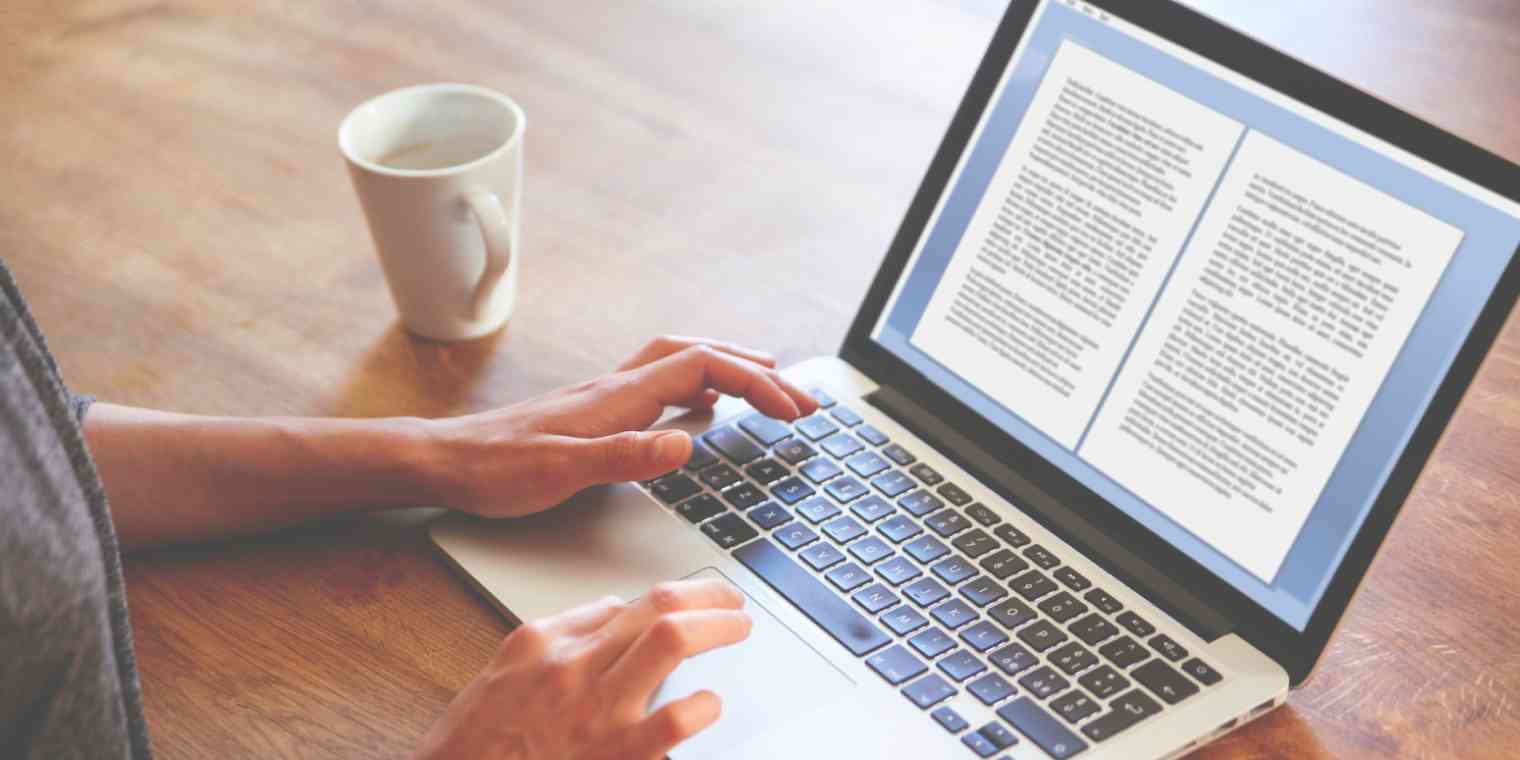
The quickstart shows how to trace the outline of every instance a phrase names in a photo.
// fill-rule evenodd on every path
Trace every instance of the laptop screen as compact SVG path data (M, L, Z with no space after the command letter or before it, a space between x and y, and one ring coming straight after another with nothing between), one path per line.
M1072 0L1049 0L1038 7L872 334L876 341L993 423L1297 629L1301 631L1520 241L1520 208L1511 202L1097 8Z

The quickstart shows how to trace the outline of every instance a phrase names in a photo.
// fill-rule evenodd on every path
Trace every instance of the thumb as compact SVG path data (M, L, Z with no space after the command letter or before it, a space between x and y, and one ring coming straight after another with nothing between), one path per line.
M583 478L592 483L601 483L651 479L683 466L691 456L692 444L690 437L682 431L637 432L630 431L593 439L579 439L574 446L576 466Z

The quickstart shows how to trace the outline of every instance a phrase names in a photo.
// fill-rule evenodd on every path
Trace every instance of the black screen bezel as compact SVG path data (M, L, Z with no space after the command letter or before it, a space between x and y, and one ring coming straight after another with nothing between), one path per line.
M1003 460L1055 497L1141 554L1175 582L1183 583L1233 621L1237 633L1283 665L1295 687L1308 677L1457 405L1506 320L1520 290L1520 258L1514 254L1303 631L1295 629L979 415L877 343L871 336L900 277L1038 6L1038 0L1012 0L900 226L846 338L839 356L884 385L889 385L942 418L987 451L1004 452ZM1520 167L1171 0L1087 0L1092 5L1507 198L1520 202Z

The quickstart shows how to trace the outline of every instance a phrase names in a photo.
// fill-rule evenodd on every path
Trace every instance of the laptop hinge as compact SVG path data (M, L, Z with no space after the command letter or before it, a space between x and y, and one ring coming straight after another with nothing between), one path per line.
M927 410L891 387L883 386L866 397L867 401L919 436L1041 524L1086 554L1089 558L1133 587L1203 639L1211 642L1233 630L1234 626L1227 618L1148 562L1112 538L1086 518L1051 496Z

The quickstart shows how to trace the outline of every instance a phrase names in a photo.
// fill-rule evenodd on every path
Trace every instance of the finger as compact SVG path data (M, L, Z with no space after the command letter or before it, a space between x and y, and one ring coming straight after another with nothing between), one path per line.
M649 342L618 368L619 371L636 368L693 346L702 345L772 368L776 365L776 358L767 352L738 345L734 343L703 338L682 336L662 336Z
M694 610L739 610L746 604L744 595L727 582L714 579L693 579L656 584L643 596L628 604L624 610L595 634L599 638L589 672L601 673L617 661L634 641L661 615Z
M519 626L506 636L499 647L497 656L502 661L518 661L537 660L550 650L595 631L608 623L627 607L623 600L615 596L610 596L549 616L529 621Z
M679 403L676 405L696 411L709 410L718 403L723 395L712 389L705 389L696 396Z
M577 636L584 635L604 626L626 608L626 603L618 596L609 596L562 612L547 618L542 621L547 631L554 634Z
M570 472L565 475L568 487L573 491L599 484L650 479L663 475L684 465L691 458L692 442L688 434L681 431L628 431L598 438L555 437L556 446L564 451Z
M744 641L750 634L752 623L749 615L741 610L713 610L709 609L670 613L660 616L648 627L607 671L604 680L608 693L615 694L628 705L644 706L657 687L685 660L710 650Z
M631 728L625 743L627 750L626 756L640 760L658 760L665 757L674 747L712 725L721 717L721 700L713 692L704 690L672 702L649 714Z
M758 410L772 417L789 420L801 416L803 409L816 409L816 402L786 381L775 370L708 348L700 346L686 349L633 371L636 377L635 381L628 384L628 391L649 394L661 405L674 405L707 389L744 398Z

